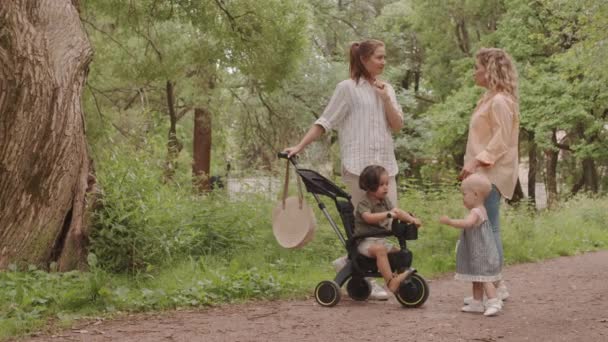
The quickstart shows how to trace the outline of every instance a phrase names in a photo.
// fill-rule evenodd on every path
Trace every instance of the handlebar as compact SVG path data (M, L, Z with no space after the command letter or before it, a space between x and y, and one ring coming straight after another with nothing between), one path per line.
M352 238L353 242L366 238L371 237L381 237L394 236L399 239L410 240L416 240L417 238L418 228L414 224L402 222L398 220L393 220L392 229L380 232L371 233L356 235Z
M292 163L293 165L297 167L297 163L298 157L297 155L293 155L290 157L288 157L288 153L286 152L279 152L278 151L277 156L279 159L286 159Z

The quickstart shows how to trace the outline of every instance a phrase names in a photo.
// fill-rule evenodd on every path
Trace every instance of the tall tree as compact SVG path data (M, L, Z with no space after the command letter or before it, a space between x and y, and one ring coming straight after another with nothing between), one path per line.
M84 129L84 120L80 99L92 53L88 38L82 27L78 11L78 1L62 0L16 0L0 2L0 31L3 37L0 41L0 269L12 263L32 264L47 266L52 262L58 262L60 270L75 268L84 255L83 242L85 236L88 180L93 180Z
M247 0L227 1L206 0L202 1L179 0L162 2L151 0L128 2L117 0L92 1L87 4L86 23L94 41L105 48L99 53L104 55L104 66L93 71L90 84L107 96L102 105L117 103L113 107L122 114L135 95L143 88L151 101L146 109L168 113L170 126L166 175L170 177L174 171L180 145L187 152L195 153L207 148L191 148L191 136L184 134L179 127L201 122L191 119L185 124L178 120L198 108L213 116L216 123L221 122L222 116L233 117L240 106L233 104L239 100L227 101L233 89L238 88L255 96L259 90L272 91L296 69L305 41L306 17L300 0L272 0L257 2ZM119 72L111 76L104 71L109 68ZM208 170L192 169L195 176ZM221 127L216 125L217 130L209 131L216 135ZM196 141L210 141L212 139L197 139Z

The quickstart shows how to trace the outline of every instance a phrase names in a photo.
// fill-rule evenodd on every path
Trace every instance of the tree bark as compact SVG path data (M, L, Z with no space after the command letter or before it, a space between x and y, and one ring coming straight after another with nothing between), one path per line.
M89 64L92 57L92 50L73 0L13 0L0 2L0 126L0 269L12 264L33 264L47 268L51 262L57 262L59 270L72 269L84 264L85 257L86 223L87 204L85 194L94 184L85 137L84 119L80 100Z
M458 18L455 29L455 33L460 50L467 56L471 56L470 49L470 43L469 39L468 32L464 18Z
M211 114L207 109L201 108L196 108L194 118L193 149L193 155L194 159L193 168L193 177L194 187L198 193L203 193L210 190L210 163L211 155L212 133L211 124L212 126Z
M559 150L547 149L545 152L545 181L547 201L547 207L552 208L557 201L557 165L559 153ZM556 139L556 135L554 130L552 135L552 139L555 143Z
M582 174L580 179L573 187L571 192L574 195L578 193L584 186L584 190L593 193L597 193L599 188L599 183L597 171L594 160L590 158L585 158L582 162L582 168L583 166Z
M168 182L172 181L175 174L175 170L177 169L177 159L184 145L178 140L176 132L176 126L178 119L175 107L174 85L170 80L166 80L166 92L170 125L168 136L167 149L167 155L165 163L164 177L164 181Z
M553 207L557 200L558 193L557 188L557 164L559 151L547 150L545 151L546 167L546 183L547 201L547 205L549 208Z
M537 146L535 140L535 133L532 131L527 131L528 135L529 148L528 155L529 162L528 179L528 193L529 201L534 208L536 207L536 196L535 189L537 169Z
M559 149L546 149L545 152L546 183L547 203L547 208L552 208L557 201L558 192L557 191L557 166L559 155ZM557 138L556 131L554 128L551 134L551 140L556 147L557 145Z
M595 194L598 192L599 184L597 170L595 165L595 161L591 158L585 158L582 163L583 165L583 176L585 180L585 190L591 192Z

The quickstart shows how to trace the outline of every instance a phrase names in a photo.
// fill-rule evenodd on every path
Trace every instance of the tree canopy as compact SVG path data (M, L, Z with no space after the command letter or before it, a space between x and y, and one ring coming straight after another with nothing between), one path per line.
M474 86L471 76L475 52L482 47L503 47L514 57L519 72L522 133L520 151L523 162L538 165L538 181L556 180L555 193L571 194L583 189L595 192L605 191L602 176L606 174L606 115L608 111L605 87L607 82L605 36L607 4L600 0L570 2L555 0L430 1L422 0L339 0L191 1L187 0L126 2L116 1L87 1L82 19L95 48L95 59L90 71L85 101L88 115L89 138L95 146L109 137L128 140L134 145L167 131L165 82L171 81L175 90L176 134L180 141L190 141L190 123L180 119L197 107L208 108L214 117L212 170L219 171L229 159L239 170L272 169L276 152L296 141L323 110L336 83L347 77L347 51L350 43L365 38L377 38L386 42L389 66L384 77L395 86L406 116L406 126L396 137L398 158L403 172L409 177L436 181L452 177L462 162L468 119L482 90ZM321 163L338 158L330 147L335 139L330 136L319 146L313 147L309 156L313 162ZM186 164L190 155L179 156ZM192 153L186 143L185 153Z

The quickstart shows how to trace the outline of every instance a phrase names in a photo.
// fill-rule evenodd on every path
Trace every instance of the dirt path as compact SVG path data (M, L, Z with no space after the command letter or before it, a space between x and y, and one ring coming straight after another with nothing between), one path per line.
M456 281L449 275L430 281L431 296L421 309L404 309L392 298L387 302L354 302L345 297L335 308L323 308L315 304L314 300L269 302L228 306L198 311L184 311L150 315L140 315L113 321L84 325L57 335L33 338L28 341L132 341L137 342L158 341L391 341L395 339L405 341L608 341L608 250L574 257L565 257L538 263L513 266L505 270L512 297L505 304L504 311L497 317L486 318L480 315L460 313L462 298L470 288L464 283Z

